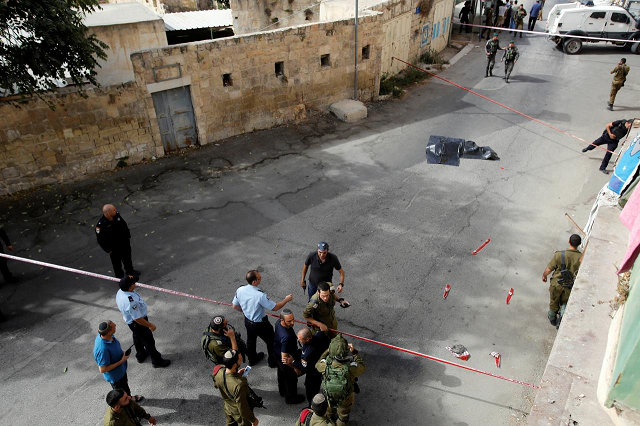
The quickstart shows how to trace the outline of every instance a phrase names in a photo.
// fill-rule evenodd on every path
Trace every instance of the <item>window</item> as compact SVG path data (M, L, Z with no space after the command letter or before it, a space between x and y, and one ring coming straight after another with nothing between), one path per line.
M370 45L367 45L362 48L362 60L369 59L370 55Z
M618 13L614 12L613 14L612 12L611 21L613 22L626 24L629 23L629 19L626 15L622 13Z
M324 54L326 55L321 55L321 66L324 67L329 67L331 66L330 59L330 54Z
M593 12L590 16L591 19L604 19L605 17L605 12Z
M284 76L284 62L280 61L282 62L276 62L275 65L275 75L278 77Z
M228 74L223 74L222 78L223 82L223 86L233 86L232 78L230 73Z

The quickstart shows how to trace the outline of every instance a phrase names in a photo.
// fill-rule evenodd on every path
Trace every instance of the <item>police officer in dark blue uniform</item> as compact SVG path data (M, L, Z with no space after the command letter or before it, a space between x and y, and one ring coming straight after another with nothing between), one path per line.
M103 207L103 215L96 225L95 230L98 243L103 250L110 255L114 273L117 278L122 278L126 275L140 275L140 272L134 269L132 264L130 240L131 236L128 226L124 220L113 205L108 204ZM124 265L124 272L121 266Z
M319 361L320 357L329 346L329 340L324 332L319 331L313 335L310 329L305 327L297 332L297 339L302 346L301 357L301 370L302 374L306 374L304 383L306 396L310 406L313 398L320 390L322 378L322 374L315 368L315 364Z

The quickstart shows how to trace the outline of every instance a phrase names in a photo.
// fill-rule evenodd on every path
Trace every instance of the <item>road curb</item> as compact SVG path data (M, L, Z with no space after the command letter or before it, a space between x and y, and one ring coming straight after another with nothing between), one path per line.
M458 53L450 60L448 66L452 66L456 63L468 53L476 46L472 44L468 44Z

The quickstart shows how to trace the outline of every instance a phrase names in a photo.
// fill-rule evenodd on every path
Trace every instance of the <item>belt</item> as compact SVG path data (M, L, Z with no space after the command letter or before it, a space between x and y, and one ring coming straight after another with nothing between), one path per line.
M253 324L259 324L264 321L267 317L266 314L261 320L256 322L251 320L246 317L245 318L247 321Z

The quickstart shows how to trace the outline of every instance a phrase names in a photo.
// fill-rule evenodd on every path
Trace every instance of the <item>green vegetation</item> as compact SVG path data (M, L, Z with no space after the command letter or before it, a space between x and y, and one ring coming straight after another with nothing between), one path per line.
M430 75L411 67L409 67L394 76L382 75L380 86L380 95L392 94L394 97L398 97L402 93L402 89L429 78Z
M430 50L424 53L420 56L420 62L424 63L425 64L448 64L448 61L444 60L444 59L440 54L440 53L435 51L431 49L428 49Z

